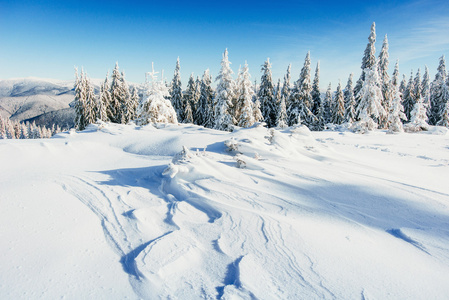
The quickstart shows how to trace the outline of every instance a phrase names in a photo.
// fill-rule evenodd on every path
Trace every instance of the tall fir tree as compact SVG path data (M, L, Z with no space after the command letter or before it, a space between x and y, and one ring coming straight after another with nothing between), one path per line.
M344 96L345 118L345 122L353 123L356 119L355 107L356 105L353 86L353 73L351 73L348 79L347 84L344 91Z
M101 121L107 122L111 120L111 118L113 118L115 114L116 113L112 111L113 108L111 104L112 98L111 99L109 80L109 71L106 76L105 80L100 87L100 114L103 114L101 106L103 106L105 111L106 111L106 116L98 116Z
M343 123L345 119L344 117L345 113L344 102L344 97L343 92L341 88L341 83L339 82L336 93L335 92L335 97L332 104L333 104L332 111L332 117L331 122L338 125Z
M271 65L268 57L261 69L262 74L261 79L258 95L259 100L261 104L261 108L264 120L269 128L276 126L276 106L274 94L274 90L272 78Z
M331 84L330 82L326 91L324 99L322 105L323 111L322 115L323 115L324 124L331 123L331 119L332 113L331 114L332 100L332 89Z
M303 69L302 67L299 79L295 83L290 96L288 111L289 119L289 126L302 123L309 127L316 121L316 118L311 111L313 103L312 102L312 95L311 97L312 88L310 72L310 52L308 52L305 59Z
M423 101L427 111L426 113L428 117L429 120L430 118L430 111L431 113L430 107L431 109L430 100L430 88L431 84L430 79L429 70L427 66L425 66L425 71L423 77L421 95L422 93Z
M372 69L373 66L377 64L375 53L376 52L375 47L376 37L375 22L373 22L371 26L371 30L368 39L368 43L364 52L364 57L363 55L361 66L362 72L359 79L356 84L354 91L356 99L357 107L361 99L357 97L362 87L363 83L365 79L365 69Z
M184 119L183 114L184 110L183 103L183 99L182 88L180 70L180 61L178 56L177 60L173 78L172 81L170 92L170 96L172 105L177 115L177 118L180 123Z
M139 125L145 125L151 123L170 123L177 124L177 115L169 99L165 99L170 95L168 89L163 79L158 80L156 74L159 72L155 72L153 62L152 64L152 71L146 74L145 88L144 95L139 105L138 112L138 116L135 122Z
M412 111L416 102L415 91L415 82L413 76L413 71L412 71L407 85L403 94L403 100L404 112L407 118L407 120L410 120Z
M183 118L180 122L187 123L193 123L193 111L192 107L194 107L195 103L195 99L194 99L196 91L195 81L192 73L189 78L189 80L187 84L187 87L183 95L183 102L182 106L183 108L183 112L182 114Z
M290 106L289 105L288 101L289 101L291 89L291 64L289 64L285 75L284 74L284 79L282 89L282 95L280 95L284 98L286 107Z
M199 101L201 94L201 81L199 78L199 76L198 75L195 81L195 89L193 97L192 112L193 110L193 123L197 125L201 125L199 121Z
M403 120L407 120L406 116L404 113L404 109L402 105L402 100L401 93L399 90L400 86L399 79L399 65L397 61L394 69L393 76L390 81L391 100L391 104L389 110L387 126L389 133L399 132L403 132Z
M445 90L447 89L446 84L447 76L445 63L445 59L444 55L440 57L439 65L435 77L432 83L431 89L430 106L431 104L429 123L432 125L436 125L441 119L441 112L444 107L445 103L447 102L447 98Z
M121 101L121 109L122 113L121 118L121 123L124 124L128 123L130 121L134 118L134 109L131 95L130 90L125 78L125 72L123 71L122 70L121 75L120 88L122 96Z
M122 88L122 83L121 74L119 70L118 62L117 61L112 73L112 78L110 90L111 98L111 104L112 108L110 110L115 113L110 117L111 122L116 123L122 123L123 107L124 101L123 97Z
M382 105L382 91L379 83L380 79L379 78L377 65L375 64L369 69L365 69L365 79L362 88L357 96L360 100L356 112L359 120L355 127L357 131L364 132L368 130L372 130L378 128L378 123L387 113Z
M237 119L237 125L241 127L251 127L255 122L254 118L253 105L252 98L253 100L254 92L253 87L251 81L251 77L249 71L248 65L246 61L244 66L240 73L238 84L239 89L238 90L239 97L238 100L239 106L238 104Z
M211 84L211 78L209 69L205 70L202 78L200 91L200 95L198 103L198 125L202 125L208 128L213 128L215 124L214 122L213 91Z
M320 109L321 103L321 96L319 84L320 84L319 80L320 72L320 64L318 60L316 68L315 73L315 74L312 86L312 93L311 91L312 101L313 105L311 110L314 115L318 115Z
M84 114L85 114L84 118L86 122L86 125L96 123L97 107L96 95L95 95L93 86L90 80L87 76L87 74L84 74L83 82L85 93L85 105Z
M385 35L382 46L379 56L379 60L378 64L380 81L382 92L383 99L382 100L382 104L385 111L388 111L391 105L391 97L390 84L390 80L388 72L389 60L389 54L388 52L389 48L387 35ZM387 114L381 121L380 119L380 124L382 128L386 128L387 124Z
M76 79L75 80L75 128L81 131L85 129L87 125L87 122L85 118L86 102L86 94L84 82L84 71L82 70L80 75L78 75L78 71L79 70L75 69L75 75Z
M214 128L218 130L224 130L228 131L232 130L232 117L230 114L230 109L232 105L232 101L234 96L234 82L232 76L233 73L230 67L230 63L228 57L228 50L226 49L223 54L223 57L221 63L221 68L219 74L216 78L217 83L218 82L216 90L214 102L215 106L215 124Z

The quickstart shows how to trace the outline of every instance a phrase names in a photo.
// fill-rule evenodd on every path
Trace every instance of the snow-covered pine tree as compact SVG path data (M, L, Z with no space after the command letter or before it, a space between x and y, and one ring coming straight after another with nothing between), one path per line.
M122 108L124 101L123 102L122 85L121 74L119 70L118 62L116 62L115 66L112 73L112 80L110 88L111 99L110 106L111 106L110 111L114 113L114 114L110 116L110 121L114 123L121 123L122 121L123 110Z
M289 102L291 87L291 64L289 64L285 75L284 74L284 79L282 88L282 92L281 96L284 98L286 107L290 106L289 105L288 100Z
M245 65L241 70L238 83L239 90L238 92L239 96L238 100L239 106L238 104L239 109L238 114L237 125L245 128L250 127L255 123L254 119L253 104L252 100L254 95L254 90L250 78L249 70L247 62L245 60Z
M332 90L331 83L329 83L328 88L326 91L324 99L322 104L323 114L322 112L323 119L325 124L330 123L331 123L331 119L332 113L331 114L332 100Z
M285 100L285 98L281 93L281 98L278 105L277 114L277 127L281 128L285 128L288 127L288 119Z
M131 102L132 116L130 120L135 120L135 119L137 116L137 112L140 101L140 97L138 93L138 91L136 87L133 87L131 94Z
M405 92L407 87L407 83L406 76L407 75L403 74L402 80L399 86L399 91L401 94L402 99L404 99L403 95Z
M193 123L197 125L201 125L199 122L199 101L201 94L201 81L197 75L197 77L195 81L195 91L193 97L192 112L193 110Z
M403 100L404 112L407 118L407 120L411 120L411 113L413 109L416 102L415 91L415 82L413 76L413 71L411 71L411 73L410 78L403 94Z
M373 22L371 26L371 29L370 34L368 38L368 43L364 52L364 57L363 55L361 66L362 72L360 77L355 86L354 91L356 98L356 102L358 107L359 100L360 100L357 96L362 87L364 81L366 76L364 70L367 69L372 69L373 65L377 65L375 53L376 52L375 48L376 36L375 26L375 22Z
M382 103L385 110L387 111L391 105L390 100L389 88L390 80L388 72L389 60L389 55L388 50L389 48L387 35L385 35L382 46L381 51L379 55L379 74L381 85L383 98L383 102Z
M355 131L364 132L378 128L378 121L384 117L387 114L382 105L382 91L379 82L379 78L377 65L376 64L370 69L365 69L365 79L362 88L357 96L360 100L356 111L359 121L354 124Z
M83 82L85 94L85 101L84 118L86 123L86 127L89 124L94 124L96 121L97 110L96 99L96 95L95 95L93 86L90 80L87 76L87 74L84 74Z
M147 73L146 79L144 96L139 106L138 113L137 124L141 125L145 125L149 123L169 123L178 124L176 113L170 101L165 98L169 96L169 92L165 83L163 80L157 80L156 72L154 71L154 67L152 62L152 72ZM151 78L151 83L149 78L149 77Z
M439 66L438 66L434 81L432 82L431 89L430 103L431 105L430 113L429 124L436 125L441 119L441 113L444 106L448 99L445 94L447 73L446 72L445 59L444 55L440 57Z
M78 71L75 67L75 101L75 128L78 130L84 130L87 125L87 122L85 118L86 102L86 94L84 82L84 71L82 70L80 75L78 75ZM30 136L34 134L34 129L33 131Z
M183 104L182 102L183 111L182 115L184 119L180 121L183 123L193 123L193 116L192 105L194 105L195 89L196 89L195 84L194 78L192 73L189 78L188 85L187 83L187 88L184 93L183 96Z
M263 115L261 109L261 105L259 99L258 100L255 96L256 99L254 100L253 98L253 109L254 121L257 122L262 122L263 120Z
M427 66L425 66L425 71L423 76L422 87L421 93L423 98L423 101L427 110L427 115L429 120L430 118L430 93L430 79L429 70Z
M414 86L415 90L414 91L415 103L418 102L419 98L423 98L422 101L424 104L424 99L422 96L422 86L420 70L418 67L418 70L415 76L414 81Z
M344 118L345 111L344 104L344 97L343 92L341 88L341 84L340 81L339 81L335 95L335 97L333 101L332 114L331 122L338 125L343 123L345 119Z
M272 127L276 126L276 106L274 94L274 90L272 78L271 68L271 64L268 57L261 69L262 74L261 79L261 83L259 89L258 98L261 104L262 113L265 121L268 127Z
M221 68L219 74L216 78L218 82L216 90L214 102L215 106L215 124L214 128L218 130L225 130L230 131L232 128L232 117L230 114L230 108L232 105L232 100L234 96L234 82L232 78L233 73L230 67L230 63L228 57L228 53L227 49L225 49L221 63Z
M344 96L345 116L345 122L353 123L356 119L355 106L356 105L353 86L353 74L352 72L349 76L344 92Z
M305 59L303 68L301 70L300 76L298 80L295 84L291 92L287 114L288 114L289 118L288 125L292 126L296 124L301 124L300 122L309 127L316 121L316 118L311 111L313 103L312 102L312 95L311 97L312 88L310 72L310 52L308 52Z
M449 128L449 88L448 86L445 93L448 95L445 97L446 101L443 105L439 114L440 115L440 119L437 123L436 125L441 126L443 126Z
M109 82L109 71L108 73L105 80L101 86L100 85L100 90L99 109L97 113L97 118L101 120L102 121L107 122L111 119L109 118L115 115L115 112L111 111L113 108L111 104L111 98Z
M424 104L423 99L420 95L416 102L412 111L411 112L410 122L408 123L404 126L406 130L407 131L411 132L415 132L429 129L429 126L427 122L427 110Z
M321 95L319 85L320 67L320 63L318 60L315 72L315 74L312 86L311 97L312 95L312 101L313 105L311 110L314 115L318 115L320 109L321 103Z
M125 79L125 73L123 70L121 73L121 82L122 104L122 112L121 123L125 124L134 119L134 114L135 114L131 95L129 87Z
M200 95L198 103L198 121L197 119L198 124L208 128L213 128L215 124L214 121L213 95L213 91L211 85L211 78L209 69L205 70L202 78L200 91Z
M174 77L173 77L170 91L171 101L173 107L177 115L177 118L181 123L184 118L183 115L184 110L183 103L183 98L181 81L180 70L180 61L178 56L174 73Z
M402 99L401 94L399 90L400 86L399 79L399 65L397 60L395 67L390 83L391 99L391 104L389 110L387 126L389 133L399 132L403 132L403 124L402 120L407 120L404 113L404 109L402 105Z
M230 114L232 118L232 121L234 125L238 125L240 116L239 117L241 106L242 106L240 102L240 86L242 79L243 81L242 74L242 69L240 64L237 77L236 81L235 81L233 94L234 96L232 100L232 105L229 110Z

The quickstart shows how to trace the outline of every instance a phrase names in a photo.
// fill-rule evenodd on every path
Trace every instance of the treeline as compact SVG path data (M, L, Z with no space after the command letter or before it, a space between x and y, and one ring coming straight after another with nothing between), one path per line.
M45 126L39 126L34 123L36 122L31 123L27 122L23 123L17 121L13 121L8 118L2 118L0 115L0 139L32 139L49 138L61 131L60 127L54 125L50 128L46 128Z
M107 122L124 123L134 121L138 124L146 124L152 122L191 123L221 130L232 130L233 126L249 127L258 122L265 122L267 127L284 127L303 124L314 130L322 130L330 126L344 124L347 128L360 132L381 128L394 132L426 130L430 124L449 127L449 77L446 71L444 56L440 58L440 62L435 79L431 82L427 66L422 77L420 69L408 79L404 75L401 80L397 61L391 79L388 73L389 63L389 48L387 36L385 36L378 58L375 51L376 34L373 22L361 65L362 74L355 84L351 73L344 89L340 82L334 93L330 84L323 98L320 89L320 66L318 61L312 81L310 53L307 53L298 81L292 82L290 64L282 81L273 82L269 58L261 67L262 76L258 86L252 84L247 63L238 71L237 80L233 78L227 50L224 52L219 73L215 80L217 84L216 89L212 88L212 77L207 69L201 79L190 76L186 90L182 89L180 73L180 63L178 58L172 81L168 84L162 80L157 80L154 70L148 74L145 85L139 89L129 89L123 73L119 72L118 63L114 69L109 84L109 74L101 87L99 98L94 94L92 85L84 72L76 76L75 93L77 117L76 122L77 129L82 130L89 124L99 120Z

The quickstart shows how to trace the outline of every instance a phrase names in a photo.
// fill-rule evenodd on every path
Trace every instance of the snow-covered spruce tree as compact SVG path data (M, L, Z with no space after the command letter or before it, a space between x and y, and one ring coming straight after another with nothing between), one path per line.
M418 70L415 76L414 81L414 86L415 90L414 91L415 103L418 102L419 98L423 98L422 101L424 104L424 99L422 96L422 84L420 70L418 67Z
M121 73L121 80L122 104L122 109L121 124L125 124L134 119L135 115L134 106L131 95L129 87L125 79L125 74L123 70Z
M219 74L216 78L218 82L216 90L214 102L215 106L215 124L214 128L218 130L223 130L228 131L232 130L232 117L230 114L230 108L232 105L232 100L234 96L234 82L232 78L233 73L230 67L230 63L228 57L228 52L226 48L221 62L221 68Z
M277 114L277 127L281 128L285 128L288 127L288 118L287 114L285 97L281 94L281 98L278 105Z
M131 102L132 116L130 120L135 120L137 116L137 112L140 101L140 97L138 93L138 91L136 87L133 87L131 94Z
M193 123L193 110L192 108L194 104L195 90L196 90L194 78L192 73L189 78L188 85L187 83L187 88L184 93L183 96L183 104L182 102L183 111L182 116L185 118L180 122L187 123Z
M356 132L364 132L375 129L379 126L377 122L387 114L382 105L382 91L379 82L379 78L377 65L373 65L371 69L365 69L365 79L362 88L357 96L360 100L356 111L359 121L353 124Z
M373 65L377 65L375 53L376 52L375 48L376 36L375 26L375 22L373 22L371 26L371 29L370 34L368 38L368 43L364 52L364 57L363 55L361 66L362 72L360 77L356 84L354 91L356 98L356 102L358 106L359 100L357 96L362 87L363 83L365 79L365 74L364 70L367 69L372 69Z
M199 121L199 101L201 94L201 81L197 75L197 77L195 81L195 89L193 97L192 112L193 110L193 123L197 125L201 125Z
M389 60L389 55L388 50L389 48L387 35L385 35L382 46L381 51L379 55L379 74L381 85L383 97L383 101L382 103L385 110L388 110L391 104L390 102L389 93L389 86L390 80L388 72Z
M282 89L281 97L283 97L284 98L286 107L290 106L289 105L288 102L290 97L291 85L291 64L289 64L285 75L284 74L284 79Z
M169 123L178 124L176 113L172 106L171 102L165 98L169 96L168 88L162 80L157 80L156 72L154 71L154 67L152 62L152 72L147 73L146 79L144 96L139 104L137 123L139 125L145 125L151 123ZM149 77L151 78L151 83L149 78Z
M109 82L109 71L106 76L105 80L101 86L100 85L100 90L99 109L97 113L97 118L101 120L102 121L107 122L111 120L109 119L115 115L115 113L110 109L114 109L113 108L111 104L112 99L111 98ZM105 116L103 110L103 108L105 112Z
M316 121L316 118L311 111L313 103L312 102L312 95L311 97L312 88L310 72L310 52L308 52L305 59L303 68L301 70L300 76L298 80L295 84L291 92L289 103L289 107L287 109L287 113L289 117L288 123L291 127L296 124L301 124L300 122L309 127Z
M399 86L399 92L400 90L402 97L401 95L402 99L404 99L403 95L405 92L407 87L407 83L406 76L407 75L403 74L401 82Z
M261 69L262 74L261 79L261 83L259 87L258 98L260 102L261 106L262 113L265 121L268 127L272 127L276 126L276 106L274 94L274 90L272 78L271 68L271 64L268 57Z
M353 123L356 119L355 106L356 105L353 86L353 74L352 72L349 76L344 92L344 96L345 118L345 122Z
M431 104L429 123L432 125L436 125L441 119L441 113L444 106L447 101L447 97L445 94L447 73L446 72L445 59L444 55L440 57L439 66L438 66L434 81L432 83L431 87L430 106Z
M110 107L111 105L110 111L114 113L114 114L110 116L110 121L114 123L121 123L122 120L123 110L122 110L124 102L122 90L122 83L121 74L119 70L118 62L117 61L112 73L112 80L110 90L111 98Z
M446 98L446 102L443 105L441 109L441 111L439 115L441 116L439 121L438 121L436 125L441 126L443 126L449 128L449 88L448 88L446 92L448 95Z
M330 123L331 123L331 115L332 117L331 109L333 100L332 99L332 90L331 83L329 83L328 88L326 91L325 96L323 100L322 106L323 111L322 113L323 119L325 124Z
M213 95L213 91L211 85L211 78L209 69L205 70L202 78L200 91L200 95L198 103L198 114L197 120L198 124L208 128L213 128L215 124L214 121Z
M389 110L387 126L389 133L400 132L404 132L402 120L407 120L406 116L404 113L404 109L402 105L402 99L401 94L399 90L400 86L399 79L399 66L397 61L395 67L390 83L390 87L389 89L391 92L391 104Z
M425 66L425 71L423 76L422 87L421 93L423 98L423 101L427 110L427 115L429 120L430 118L430 79L429 70L427 66Z
M75 67L75 77L76 75L75 84L75 128L78 130L84 130L88 123L85 118L86 102L86 94L84 82L84 71L82 70L80 75L78 75L78 71Z
M416 102L412 111L411 112L410 122L408 123L404 126L406 131L411 132L415 132L429 129L429 126L427 122L428 118L427 117L427 110L424 104L423 99L420 95Z
M254 95L253 87L250 78L249 70L247 62L241 70L241 74L240 79L238 83L239 91L239 95L238 102L240 102L237 123L238 121L238 126L247 128L253 125L255 121L254 119L253 104L252 100Z
M311 110L314 115L318 115L320 109L321 103L321 95L319 85L320 68L320 64L318 60L316 68L315 73L315 74L312 86L311 97L312 95L312 101L313 105Z
M84 112L85 116L84 117L86 123L86 127L89 124L94 124L96 121L97 110L97 106L96 95L95 95L93 86L90 80L87 76L88 75L84 74L83 82L85 93L85 107Z
M262 122L263 120L263 115L261 109L261 105L259 99L258 100L255 96L256 99L254 100L253 98L253 109L254 121L257 122Z
M410 77L410 78L406 87L403 94L403 100L404 112L407 118L407 120L410 120L411 116L411 112L413 109L416 102L415 91L415 82L413 76L413 72L412 70Z
M242 74L242 69L240 64L237 77L236 81L235 81L233 94L234 96L232 100L232 104L229 110L230 114L232 118L232 121L234 125L238 125L238 121L240 117L241 104L240 99L240 86L242 79L243 81Z
M180 61L178 56L174 74L174 78L173 76L170 92L170 96L172 105L177 115L177 118L181 123L184 118L183 115L184 110L183 103L183 98L181 81L180 70Z
M331 122L338 125L343 123L344 121L344 115L345 111L344 104L344 97L343 92L341 88L341 85L340 80L335 95L335 97L333 101L332 114Z

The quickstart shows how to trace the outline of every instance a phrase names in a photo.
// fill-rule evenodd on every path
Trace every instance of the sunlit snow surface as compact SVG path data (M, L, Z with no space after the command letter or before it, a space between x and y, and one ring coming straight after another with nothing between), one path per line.
M390 135L380 131L362 135L348 132L310 132L304 127L273 131L260 127L227 133L187 125L143 126L103 124L89 126L85 132L66 132L48 140L0 140L0 299L200 299L448 299L449 292L449 134L445 128L435 127L428 133Z

